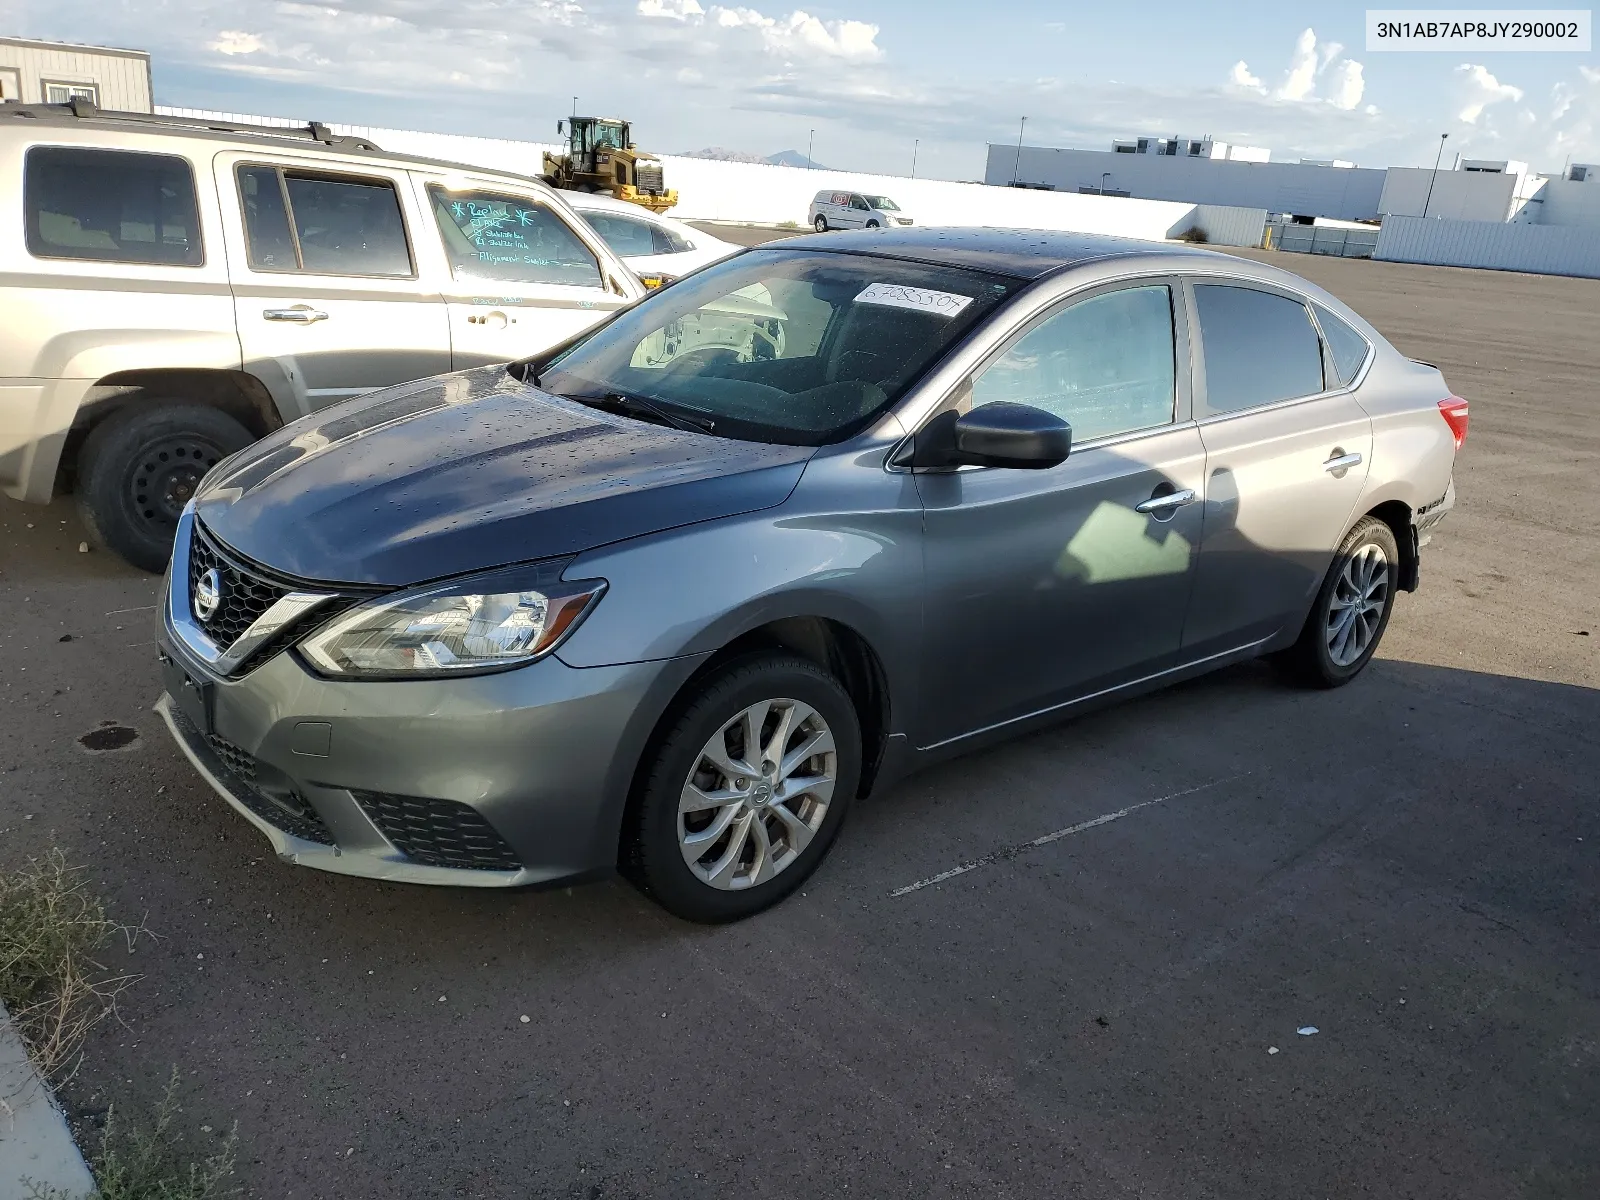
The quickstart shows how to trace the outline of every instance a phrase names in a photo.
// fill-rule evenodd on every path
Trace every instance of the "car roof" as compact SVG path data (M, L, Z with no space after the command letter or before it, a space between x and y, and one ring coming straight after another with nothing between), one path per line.
M851 252L990 272L1028 281L1093 260L1115 257L1158 256L1224 258L1216 253L1181 244L1147 241L1104 235L1044 230L977 228L898 227L893 229L817 234L768 244L789 249Z

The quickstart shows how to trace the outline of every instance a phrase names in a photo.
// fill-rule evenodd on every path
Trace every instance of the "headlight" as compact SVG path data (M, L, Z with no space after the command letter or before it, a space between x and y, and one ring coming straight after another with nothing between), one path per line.
M298 648L315 668L329 675L375 678L419 678L481 673L522 665L549 653L574 629L605 590L605 580L559 581L568 559L473 576L365 603L343 614L305 639Z

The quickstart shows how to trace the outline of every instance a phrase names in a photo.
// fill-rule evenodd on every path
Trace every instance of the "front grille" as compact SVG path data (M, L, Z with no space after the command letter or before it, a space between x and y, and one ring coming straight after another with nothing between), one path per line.
M229 778L230 792L257 816L293 837L326 845L334 845L334 839L319 815L303 797L292 791L285 795L270 794L257 785L258 769L256 759L241 747L213 733L206 741Z
M377 827L405 856L423 865L465 869L515 871L523 866L516 854L479 812L467 805L447 800L352 790L352 796Z
M246 568L222 554L196 522L191 539L188 572L190 596L194 597L197 584L207 571L216 569L220 580L220 604L209 619L194 617L216 644L224 649L231 645L268 609L291 590Z
M663 169L658 165L649 166L640 165L635 170L636 187L639 191L654 194L662 194L664 180Z

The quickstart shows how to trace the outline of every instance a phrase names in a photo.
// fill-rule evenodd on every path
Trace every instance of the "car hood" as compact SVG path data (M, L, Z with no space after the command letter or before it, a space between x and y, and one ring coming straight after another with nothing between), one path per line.
M292 577L317 582L404 586L496 566L573 553L610 542L777 505L790 495L813 449L726 440L596 411L522 384L500 367L489 367L387 389L297 421L227 460L208 478L195 502L197 517L214 536L250 560Z

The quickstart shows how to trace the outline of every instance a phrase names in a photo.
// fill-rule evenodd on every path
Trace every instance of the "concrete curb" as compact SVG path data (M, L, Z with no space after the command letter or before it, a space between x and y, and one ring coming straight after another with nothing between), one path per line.
M28 1185L37 1185L50 1195L50 1188L75 1199L97 1195L92 1175L75 1143L64 1116L45 1082L37 1075L21 1038L0 1004L0 1196L26 1197Z

